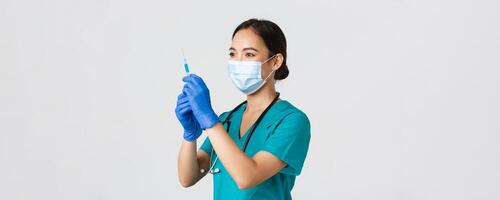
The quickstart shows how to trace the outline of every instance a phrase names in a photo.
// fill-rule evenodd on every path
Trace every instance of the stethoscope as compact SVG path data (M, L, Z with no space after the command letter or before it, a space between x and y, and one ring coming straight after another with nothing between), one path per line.
M278 93L277 91L276 96L269 106L267 107L259 117L251 128L250 132L247 134L249 134L245 142L242 150L243 150L244 153L252 136L254 131L259 124L260 122L267 112L278 99L280 95L279 91ZM230 133L229 132L230 128L230 120L234 112L236 112L240 107L246 103L248 101L244 101L237 106L232 110L230 112L227 116L225 120L223 121L223 125L225 122L226 126L226 132ZM214 174L216 174L220 172L220 171L219 167L214 169L216 163L217 163L218 159L217 154L213 163L212 163L211 159L214 152L213 146L212 149L210 156L210 160L209 165L210 166L209 173Z

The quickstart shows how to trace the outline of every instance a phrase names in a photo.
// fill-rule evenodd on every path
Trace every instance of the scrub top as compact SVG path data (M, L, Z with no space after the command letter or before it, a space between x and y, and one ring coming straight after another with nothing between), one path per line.
M219 168L220 172L213 175L213 196L215 200L224 200L229 199L234 200L267 199L271 200L275 199L284 200L292 199L291 195L291 191L294 185L296 176L300 174L305 159L307 154L310 140L310 123L305 113L304 113L285 100L279 100L270 108L254 132L249 142L245 152L249 157L253 157L258 151L266 151L272 154L286 163L287 165L276 174L270 178L256 186L246 189L240 190L235 182L219 160L218 160L213 169ZM231 115L229 134L235 143L242 149L249 132L254 125L248 129L246 133L240 138L239 133L243 112L246 108L246 103ZM212 151L212 146L208 137L201 146L200 149L210 155ZM218 117L222 123L230 112L224 112ZM215 150L211 158L212 165L216 156ZM227 128L227 123L223 123L224 127Z

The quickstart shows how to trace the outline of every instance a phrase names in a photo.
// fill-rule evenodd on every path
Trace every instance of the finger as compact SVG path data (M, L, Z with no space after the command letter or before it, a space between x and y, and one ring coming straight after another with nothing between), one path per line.
M194 92L206 89L208 89L203 83L199 84L201 83L196 83L196 81L190 81L185 84L185 87L191 90L191 92Z
M191 74L183 78L183 81L187 83L185 84L190 84L191 86L198 87L203 87L205 85L203 79L197 75L195 74Z
M192 94L193 89L187 84L183 87L183 93L185 93L187 97L188 100L189 98Z
M189 82L190 82L194 85L198 87L203 87L205 85L204 81L201 77L194 74L193 75Z
M180 113L183 113L187 111L185 110L191 110L191 105L189 103L185 103L180 105L178 107L177 105L176 111Z
M182 93L178 95L178 100L179 100L186 97L187 96L183 93Z
M183 97L179 99L178 98L177 104L180 104L188 101L188 96L187 98L186 94L183 93L182 97L183 95Z
M194 77L192 76L197 76L194 74L191 74L184 76L182 80L185 82L191 81L190 80Z
M188 87L192 89L196 88L197 87L192 79L193 78L188 78L188 80L187 78L183 87L185 88Z
M176 105L176 109L177 107L181 107L185 105L183 104L189 104L189 102L188 98L184 98L184 99L179 100Z
M183 107L187 105L185 104L189 105L189 101L186 99L184 102L180 103L177 104L177 107Z
M179 113L184 114L185 114L192 111L191 106L189 104L185 104L187 105L179 109Z

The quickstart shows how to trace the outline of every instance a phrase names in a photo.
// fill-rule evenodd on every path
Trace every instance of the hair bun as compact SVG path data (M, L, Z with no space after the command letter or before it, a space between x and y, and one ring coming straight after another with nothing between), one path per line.
M288 77L289 73L289 70L287 65L286 64L282 64L282 65L276 72L274 76L275 79L278 80L282 80Z

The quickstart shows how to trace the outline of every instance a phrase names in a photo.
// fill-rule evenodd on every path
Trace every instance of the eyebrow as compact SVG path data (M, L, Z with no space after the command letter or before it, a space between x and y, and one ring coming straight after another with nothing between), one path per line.
M244 48L243 51L250 50L254 50L252 51L260 52L258 50L252 47L246 47L248 48ZM236 51L236 49L232 47L230 47L229 50L233 50Z

